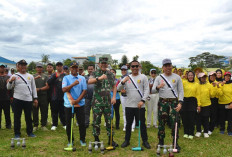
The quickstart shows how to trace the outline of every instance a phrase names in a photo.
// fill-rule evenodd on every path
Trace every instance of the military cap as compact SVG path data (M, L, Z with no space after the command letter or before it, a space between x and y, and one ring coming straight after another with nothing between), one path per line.
M18 65L22 64L20 65L27 65L27 62L23 59L24 60L19 60L21 61L17 62Z
M100 57L99 59L99 63L108 63L108 58L106 57Z

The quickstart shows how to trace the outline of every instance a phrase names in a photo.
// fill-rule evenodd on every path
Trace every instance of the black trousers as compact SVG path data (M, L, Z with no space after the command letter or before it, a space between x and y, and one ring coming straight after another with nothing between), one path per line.
M210 106L205 106L207 107L201 107L201 112L197 114L197 119L196 123L197 127L197 132L201 132L201 125L203 125L204 131L204 133L208 133L209 129L209 122L210 110Z
M218 98L211 98L210 114L209 131L213 132L214 129L216 125L218 116L217 117L218 113Z
M60 119L60 120L63 126L67 125L66 124L65 120L64 105L64 100L52 100L51 102L51 106L52 120L52 124L53 122L52 126L57 126L58 124L58 114Z
M39 123L39 110L40 108L41 118L41 126L46 126L47 122L48 114L48 108L47 97L46 95L42 96L44 95L40 96L38 96L38 107L34 107L33 105L33 123L35 127L38 127Z
M75 107L74 109L74 113L77 115L77 119L79 126L79 128L80 140L85 141L86 134L85 121L85 107L83 106L79 107ZM66 125L66 133L68 137L68 141L70 142L71 131L72 115L72 108L69 108L65 107L64 109L65 113ZM74 137L72 134L72 139L74 142Z
M194 134L194 129L195 129L194 127L195 125L196 111L182 111L182 120L184 128L184 134L191 135L193 136Z
M92 103L91 105L92 99L85 99L85 106L84 104L85 112L85 125L88 126L89 126L90 122L90 115L91 107Z
M10 111L10 100L0 100L0 127L1 129L1 124L2 110L4 111L5 118L5 122L6 128L11 128L11 124Z
M26 123L26 131L29 136L30 132L31 134L33 129L32 123L32 119L31 115L32 109L33 104L32 101L25 101L17 99L14 98L14 102L13 100L14 106L14 131L15 135L21 135L20 128L21 130L21 120L22 110L24 110L25 117Z
M117 103L113 105L114 109L115 116L116 118L115 117L116 120L115 121L116 127L119 127L120 121L120 110L119 112L121 102L120 99L117 99L116 102Z
M145 122L146 121L145 116L145 108L137 109L139 108L131 108L127 107L125 108L126 112L126 132L125 139L126 141L130 141L131 133L132 124L135 116L138 121L140 118L140 129L143 142L147 141L148 140L146 127ZM139 117L139 113L140 111L140 115Z
M220 126L220 131L225 131L225 123L226 119L228 121L227 132L232 132L232 109L225 109L225 105L230 105L228 104L219 104L219 109L218 107L219 111L219 116L220 114L219 118Z

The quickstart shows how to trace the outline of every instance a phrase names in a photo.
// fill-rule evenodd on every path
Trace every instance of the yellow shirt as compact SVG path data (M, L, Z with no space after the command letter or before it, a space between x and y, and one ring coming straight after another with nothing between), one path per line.
M232 102L232 85L231 83L229 84L224 84L222 87L221 85L219 89L218 87L219 104L228 104Z
M214 90L212 85L211 84L207 82L206 84L198 84L199 96L200 102L199 100L198 106L204 107L209 106L211 105L211 101L210 99L211 97L215 97L216 93L216 90Z
M197 98L198 106L200 105L199 103L200 99L199 101L199 95L198 91L199 92L198 88L199 84L195 82L191 82L184 80L183 82L184 96L185 97L193 97Z

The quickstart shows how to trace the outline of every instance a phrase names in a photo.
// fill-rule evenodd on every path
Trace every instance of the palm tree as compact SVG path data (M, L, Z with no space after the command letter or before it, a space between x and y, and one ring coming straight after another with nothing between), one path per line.
M49 60L50 56L51 55L47 55L43 54L41 55L42 59L41 61L44 65L50 62Z

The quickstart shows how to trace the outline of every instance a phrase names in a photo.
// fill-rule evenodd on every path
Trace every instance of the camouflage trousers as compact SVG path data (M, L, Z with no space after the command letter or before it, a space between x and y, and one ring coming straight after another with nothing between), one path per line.
M171 126L172 130L171 134L173 138L175 135L175 124L176 112L174 108L177 106L178 102L178 100L176 99L164 99L160 98L159 100L158 107L158 119L159 123L158 130L158 138L159 140L163 140L165 137L165 125L169 117L169 119ZM179 130L177 127L177 138L179 137L178 134ZM179 117L179 114L178 115ZM179 127L179 124L178 125Z
M111 134L111 106L101 106L93 105L92 112L93 110L93 124L92 122L93 128L93 134L94 136L98 136L100 135L100 131L101 117L103 113L105 119L106 125L107 135L110 136ZM113 130L112 133L114 136Z

